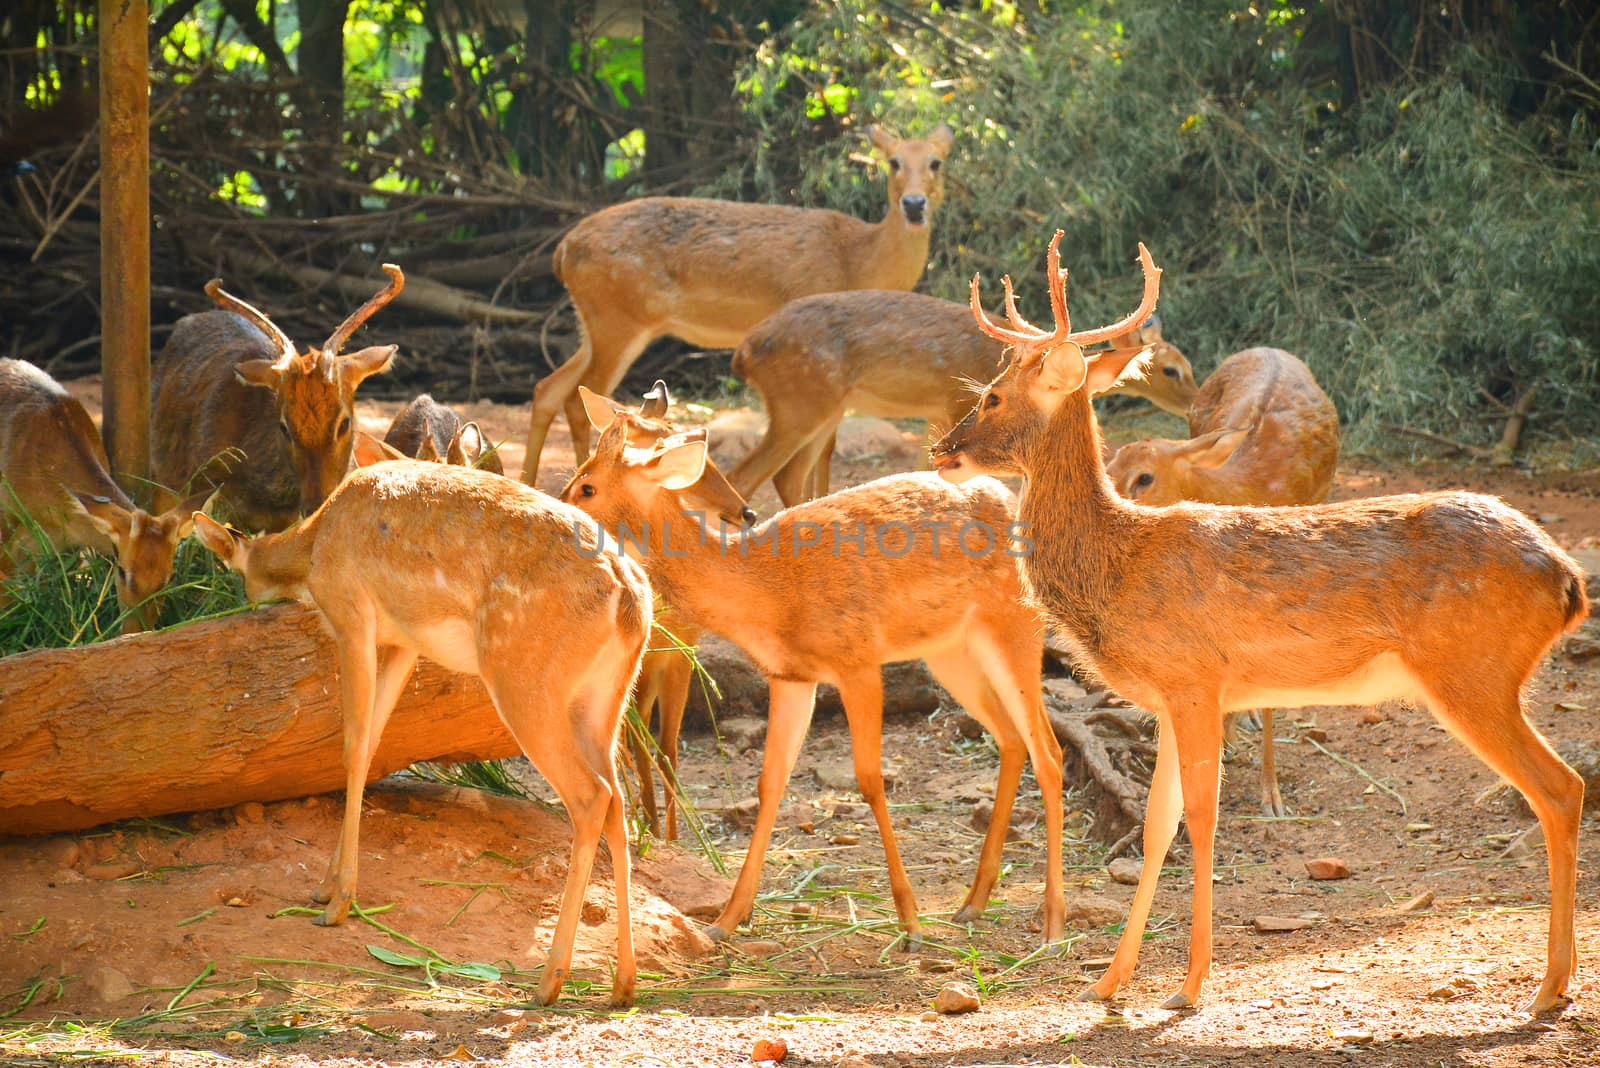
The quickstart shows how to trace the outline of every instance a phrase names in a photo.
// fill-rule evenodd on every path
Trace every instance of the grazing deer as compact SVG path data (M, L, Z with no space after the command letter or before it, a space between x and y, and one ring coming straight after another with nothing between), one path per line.
M280 530L317 507L343 478L349 466L354 429L353 400L357 386L367 377L390 368L397 346L372 347L341 356L344 345L361 325L402 290L405 278L397 266L384 264L391 283L349 316L320 347L298 355L292 340L260 311L222 290L220 280L209 281L205 292L225 310L187 315L177 323L153 368L152 457L156 480L177 486L197 471L206 482L222 488L213 511L250 530Z
M201 541L242 577L251 601L298 597L315 603L335 640L344 715L346 802L340 839L314 899L326 905L318 923L331 926L345 919L356 890L359 821L364 783L384 725L419 655L482 679L496 710L523 751L558 793L575 827L566 884L539 992L541 1004L554 1003L567 976L582 901L602 832L609 843L617 895L617 962L613 1001L631 1001L636 975L629 911L629 859L621 791L613 758L619 727L650 629L650 588L642 568L603 546L600 529L579 511L512 480L457 466L405 461L364 467L351 474L311 516L288 531L246 539L199 514L195 520Z
M889 817L881 766L882 664L920 657L945 688L995 736L1001 759L994 809L972 888L955 918L969 923L981 916L994 885L1025 756L1031 760L1043 797L1048 840L1043 930L1047 943L1063 936L1061 753L1041 702L1042 627L1034 611L1023 604L1011 533L1013 498L1001 483L987 480L952 488L930 472L892 476L787 510L767 522L735 533L708 532L685 495L711 468L704 436L668 438L649 448L632 448L630 419L593 406L602 432L596 452L576 472L561 496L587 511L643 561L658 592L680 620L732 639L752 657L769 679L770 705L757 818L746 860L729 901L707 933L725 939L751 912L778 809L809 725L818 682L831 682L840 690L850 730L857 783L880 828L898 920L913 944L920 940L920 920Z
M132 633L154 628L161 606L155 595L170 581L177 544L192 530L191 513L204 505L208 491L154 515L137 507L113 479L101 435L83 405L43 370L23 361L0 358L0 578L14 566L27 566L33 534L29 517L56 551L81 546L106 554L115 561L115 587L122 616L121 632Z
M450 463L476 467L497 474L505 474L497 448L486 446L481 430L475 422L464 422L457 412L425 393L414 398L393 420L383 440L405 456L425 460L445 460Z
M647 649L636 689L636 704L642 724L649 729L654 709L656 722L654 759L643 739L630 732L628 736L641 789L641 801L653 836L672 841L677 839L677 756L681 728L692 682L693 666L689 653L703 634L702 628L667 605L656 608L655 623L672 639ZM688 439L705 439L705 429L683 432L666 419L671 401L665 382L657 380L637 411L578 387L589 420L599 426L609 425L613 418L624 417L630 447L648 447L675 434ZM717 521L724 528L737 528L755 522L756 514L715 467L708 464L698 481L681 492L689 509ZM652 769L660 773L665 797L664 813L657 805Z
M733 370L760 394L769 419L762 439L728 476L739 493L749 498L770 477L785 507L828 494L835 433L847 409L880 417L921 418L942 429L954 425L973 404L975 384L991 377L1004 348L975 327L966 305L908 292L865 290L822 294L791 301L748 332L732 359ZM1186 398L1182 383L1193 386L1193 372L1178 349L1162 342L1157 348L1158 373L1122 388L1167 406ZM1138 345L1159 343L1159 324L1147 324L1119 341Z
M954 132L942 123L924 140L901 140L877 125L868 128L868 139L889 161L888 215L873 225L835 211L696 198L648 197L614 205L584 218L563 240L553 256L554 270L571 295L581 334L579 351L536 385L522 480L533 484L551 421L564 408L572 435L576 460L581 463L588 454L588 425L576 392L580 384L599 394L610 394L651 340L670 335L707 348L733 348L750 328L790 300L815 293L867 288L909 290L919 281L927 258L933 216L944 195L943 165L954 144Z
M1119 326L1073 333L1068 316L1056 234L1049 248L1048 281L1056 328L1048 333L1010 313L1010 327L995 325L982 310L976 276L971 297L975 317L988 333L1012 346L1012 357L965 418L934 449L934 463L954 483L981 474L1023 475L1028 481L1019 514L1034 550L1022 563L1030 596L1070 638L1083 662L1119 693L1157 713L1160 738L1145 819L1143 869L1115 957L1083 999L1108 999L1132 976L1163 860L1182 814L1191 839L1194 881L1188 975L1167 1007L1195 1005L1212 959L1212 882L1223 714L1257 707L1371 703L1394 697L1423 702L1446 728L1527 798L1543 829L1549 860L1551 907L1547 971L1528 1009L1539 1012L1559 1005L1574 969L1575 864L1584 785L1526 718L1520 692L1555 639L1587 616L1583 573L1543 530L1496 498L1461 492L1412 494L1300 507L1225 507L1188 502L1151 509L1120 498L1106 475L1090 396L1138 368L1132 354L1085 357L1082 346L1119 333ZM1154 309L1160 274L1141 244L1146 291L1134 323Z
M1123 496L1154 507L1184 500L1227 505L1303 505L1323 502L1331 489L1339 452L1338 411L1302 361L1284 350L1262 347L1238 351L1224 360L1196 393L1188 410L1189 440L1148 439L1122 446L1106 465L1109 478ZM1261 804L1267 815L1286 815L1276 774L1273 711L1261 710L1262 744ZM1237 716L1227 722L1228 744L1232 745Z

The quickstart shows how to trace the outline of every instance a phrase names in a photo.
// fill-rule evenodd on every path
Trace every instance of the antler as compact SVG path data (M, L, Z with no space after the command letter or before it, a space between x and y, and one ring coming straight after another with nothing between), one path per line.
M1154 312L1158 298L1161 269L1155 266L1147 249L1141 241L1138 246L1141 265L1144 277L1144 289L1141 304L1132 314L1109 326L1070 335L1070 340L1080 345L1087 345L1116 338L1144 322Z
M280 362L292 359L298 354L291 339L263 313L253 306L221 289L222 283L221 278L214 278L205 285L204 290L208 297L222 308L233 312L248 320L276 343L280 353Z
M405 280L401 267L391 263L385 263L381 267L390 278L390 283L386 288L371 298L348 317L334 332L322 346L323 356L332 357L338 355L354 332L379 309L391 301L404 288Z

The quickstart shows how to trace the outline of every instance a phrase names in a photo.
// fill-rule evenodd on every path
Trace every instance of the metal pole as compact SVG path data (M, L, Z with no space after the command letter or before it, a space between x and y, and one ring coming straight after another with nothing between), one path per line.
M150 246L148 116L148 0L98 0L100 83L102 376L103 433L115 477L136 499L148 499L142 480L149 478L149 373L150 319L149 286Z

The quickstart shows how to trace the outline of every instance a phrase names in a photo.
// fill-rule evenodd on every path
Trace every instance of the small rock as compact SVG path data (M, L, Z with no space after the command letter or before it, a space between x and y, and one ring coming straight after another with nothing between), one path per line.
M858 844L861 835L853 833L839 833L831 836L829 840L831 844L843 846L852 846Z
M813 774L819 785L825 789L837 791L853 791L857 789L857 783L854 762L850 760L820 761L813 769ZM892 789L896 782L896 776L890 768L884 767L883 772L883 779L886 789Z
M1315 921L1299 918L1280 917L1265 915L1254 917L1252 925L1258 933L1277 933L1298 931L1312 926Z
M955 970L956 962L947 958L926 957L918 959L917 964L919 970L930 972L949 972Z
M40 855L51 869L67 869L75 867L82 855L82 848L75 838L59 836L48 839L41 848Z
M1584 662L1600 656L1600 640L1593 636L1585 634L1578 634L1567 638L1563 645L1563 651L1568 658L1575 662Z
M1404 912L1418 912L1429 908L1433 905L1435 898L1434 891L1428 890L1398 905L1398 910Z
M934 999L933 1008L941 1014L956 1014L974 1011L980 1008L981 1003L976 993L967 984L954 982L944 985Z
M84 869L83 874L91 879L102 881L112 881L136 874L142 870L141 866L136 860L125 859L90 865Z
M873 816L869 805L858 802L842 802L834 805L830 812L833 818L846 821L863 821Z
M837 1063L836 1068L880 1068L876 1062L858 1054L851 1053L844 1056Z
M1388 721L1390 714L1381 706L1372 706L1363 710L1360 721L1364 724L1373 725Z
M1350 867L1345 859L1337 857L1325 857L1308 860L1304 863L1309 877L1314 880L1332 880L1348 878L1351 874Z
M602 901L585 898L582 903L580 914L582 922L589 925L595 925L604 921L610 913L606 904ZM479 900L488 897L499 897L499 894L486 894L479 894Z
M717 724L718 734L724 747L737 751L743 751L758 748L763 744L766 731L766 722L760 718L740 716L719 720Z
M1428 1000L1443 1001L1450 1001L1457 997L1462 996L1461 992L1450 986L1446 985L1431 990L1427 995Z
M1142 867L1141 862L1128 858L1117 858L1108 865L1108 871L1112 880L1117 883L1127 885L1137 885Z
M974 830L986 832L992 818L994 806L993 800L981 798L974 805L970 823Z
M1083 960L1080 964L1081 969L1085 971L1103 971L1108 968L1115 958L1112 957L1098 957Z
M1543 513L1538 516L1538 521L1544 525L1548 525L1558 523L1564 521L1564 516L1554 513Z
M1349 1045L1368 1045L1375 1039L1372 1031L1360 1028L1336 1028L1331 1031L1331 1037L1340 1042Z
M1088 696L1088 691L1074 680L1057 678L1043 680L1043 685L1046 691L1068 701L1081 699ZM1048 647L1051 635L1047 634L1046 642Z
M247 1036L242 1032L235 1030L229 1030L224 1037L224 1041L233 1044L241 1044L247 1040Z
M1329 735L1326 729L1318 727L1306 727L1300 729L1299 734L1302 737L1312 741L1324 742L1328 739Z
M722 814L729 822L742 827L754 826L760 806L760 801L758 797L744 798L732 806L724 809Z
M987 733L985 728L974 718L965 712L961 712L957 716L955 722L955 728L958 735L963 738L971 740L979 739Z
M769 957L785 950L783 944L775 941L759 940L751 940L749 941L742 941L736 944L739 951L754 958L760 959Z
M919 1018L922 1022L937 1022L942 1019L942 1015L937 1012L930 1010L922 1013Z
M1125 903L1102 897L1086 895L1068 899L1065 914L1066 922L1084 930L1099 928L1120 922L1126 915L1127 907Z
M362 1024L375 1030L393 1033L400 1033L412 1031L431 1031L433 1026L427 1017L418 1012L410 1011L396 1011L370 1014L359 1019Z
M84 979L85 987L103 1004L122 1000L134 991L133 983L123 973L108 965L103 965L89 971Z
M235 820L240 824L259 824L265 821L265 810L264 805L256 801L247 801L235 807Z
M754 1044L751 1055L751 1061L781 1063L786 1059L788 1051L786 1043L782 1038L765 1038L757 1040Z

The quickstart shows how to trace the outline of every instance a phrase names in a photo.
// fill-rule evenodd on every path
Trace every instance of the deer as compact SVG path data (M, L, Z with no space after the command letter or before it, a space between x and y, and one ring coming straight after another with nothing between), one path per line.
M629 732L628 737L640 786L640 800L653 837L675 842L678 836L676 783L679 740L692 682L693 666L689 653L703 634L702 628L667 605L658 605L655 616L656 628L669 636L647 648L634 698L643 726L648 730L655 714L654 755L643 738ZM708 433L702 428L686 431L667 420L671 399L666 383L658 379L637 410L578 387L590 422L604 426L620 416L628 430L628 445L646 448L671 436L704 439ZM693 512L715 519L725 529L753 524L758 516L715 466L707 466L698 480L684 491L685 502ZM664 787L664 810L657 807L654 779L658 772Z
M730 471L729 482L747 499L770 477L785 507L828 494L835 433L846 410L887 418L923 418L931 428L953 426L973 404L973 384L991 377L1004 348L975 327L966 305L910 292L865 290L813 295L790 302L755 326L741 342L732 360L733 371L758 392L769 417L762 440ZM1160 322L1153 321L1129 332L1118 344L1155 345L1155 374L1120 387L1164 407L1186 403L1195 381L1192 370L1179 349L1160 341Z
M191 513L204 506L210 491L171 505L172 494L162 488L155 495L170 506L152 513L137 506L114 480L101 434L83 405L44 370L21 360L0 359L0 574L32 565L29 547L36 529L53 552L83 546L114 560L114 583L121 616L120 633L131 634L154 628L162 606L157 593L170 582L176 548L192 529Z
M359 327L403 289L405 275L397 265L384 264L390 283L344 320L321 346L298 354L294 342L261 311L223 290L219 278L206 283L205 292L222 310L188 315L178 321L152 369L152 462L157 481L176 484L195 476L219 490L212 512L251 531L278 531L314 510L344 476L349 466L354 430L353 397L362 380L391 367L397 345L368 347L346 355L341 351Z
M977 274L969 298L976 322L1012 350L1004 369L982 390L974 409L935 446L932 459L939 473L956 484L981 475L1023 475L1028 482L1017 513L1034 551L1021 560L1028 596L1068 637L1083 665L1118 693L1155 713L1159 724L1157 753L1143 830L1144 864L1113 962L1081 999L1109 1000L1132 975L1164 858L1181 816L1190 830L1193 882L1188 973L1166 1008L1195 1006L1212 961L1212 888L1223 714L1258 707L1367 704L1396 697L1424 704L1445 728L1526 797L1544 832L1551 884L1546 975L1525 1010L1537 1013L1560 1006L1573 972L1576 857L1584 784L1527 718L1521 692L1554 641L1588 616L1583 571L1539 526L1494 496L1439 491L1282 508L1185 503L1152 508L1120 497L1106 473L1091 396L1139 369L1138 353L1085 355L1083 346L1108 338L1154 311L1161 276L1143 243L1138 247L1145 288L1140 308L1121 325L1073 332L1068 316L1058 230L1049 247L1047 276L1054 329L1042 330L1017 315L1006 278L1008 324L999 325L983 310Z
M576 391L579 384L600 395L613 394L624 374L652 340L669 335L706 348L734 348L750 328L789 301L814 293L851 289L911 290L922 276L928 254L932 222L944 194L943 166L954 145L954 131L942 123L924 139L903 140L877 124L867 128L868 141L889 161L888 214L874 224L831 210L699 198L645 197L607 207L582 219L559 244L553 256L554 271L569 293L579 325L580 344L573 356L536 384L523 480L533 484L551 421L564 409L578 464L587 458L589 427Z
M630 1003L637 978L630 923L628 843L613 750L651 626L651 591L642 567L604 546L601 530L582 512L513 480L461 466L406 460L357 468L309 517L285 532L245 537L199 513L195 517L197 537L232 570L241 574L251 602L293 598L313 603L334 639L343 713L346 796L341 834L313 900L325 906L317 924L340 925L353 905L357 882L358 834L364 784L384 726L419 656L481 679L499 716L530 761L558 793L575 828L564 893L538 993L541 1004L555 1003L567 976L582 902L602 833L611 851L617 898L617 959L612 1001Z
M430 394L424 393L413 399L393 420L382 440L406 456L424 460L437 460L477 467L498 474L504 474L504 469L496 448L488 446L477 423L465 421L453 409L436 401Z
M1123 496L1156 507L1184 500L1233 505L1297 505L1322 503L1331 490L1340 448L1338 412L1307 366L1293 354L1277 348L1257 347L1236 352L1223 360L1194 395L1187 412L1190 434L1188 440L1148 439L1123 445L1105 466L1112 483ZM1262 737L1261 807L1268 816L1286 816L1276 771L1273 710L1260 710ZM1226 739L1231 748L1239 716L1227 720Z
M1014 499L1002 484L987 479L952 488L931 472L894 475L792 508L753 528L707 530L687 493L713 470L704 433L667 437L646 448L629 445L638 433L630 417L598 404L589 409L601 430L596 450L574 474L560 495L592 516L647 568L653 587L680 620L730 638L748 653L769 679L770 707L756 821L746 859L727 904L705 933L723 941L750 915L781 800L809 726L818 682L837 685L846 710L858 787L873 812L882 839L898 921L908 947L922 942L920 918L890 820L881 765L883 663L922 658L935 678L995 737L1001 758L995 805L971 890L953 919L970 924L981 917L996 878L1024 758L1031 760L1042 793L1048 842L1042 933L1047 944L1063 937L1061 750L1045 714L1041 691L1042 629L1038 615L1024 603L1010 535Z

